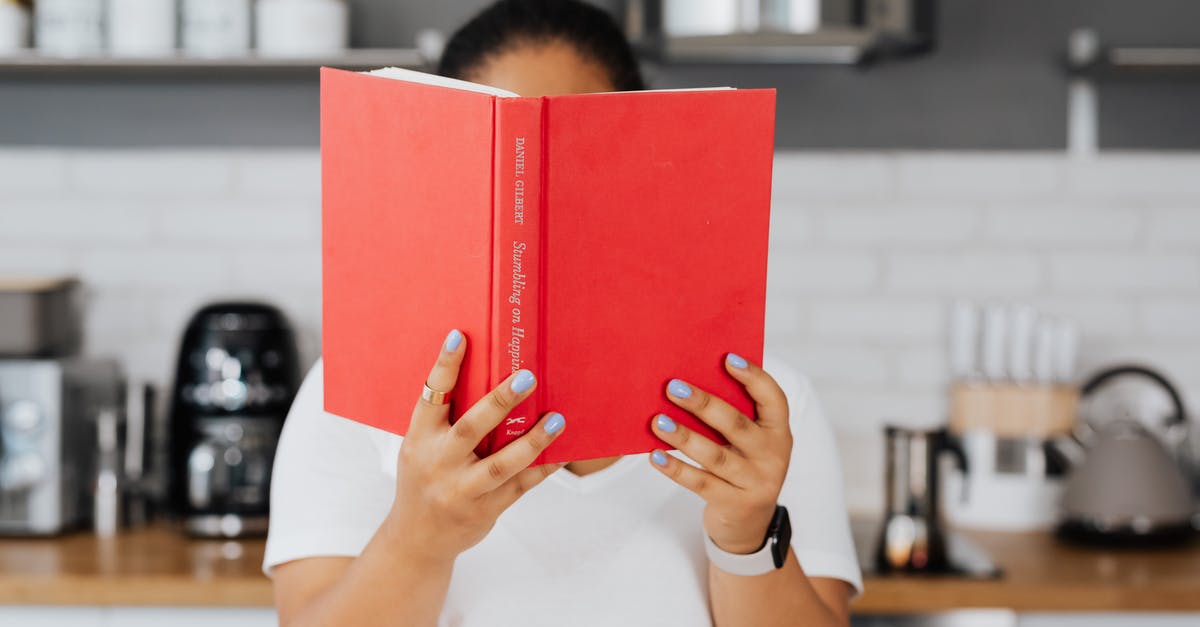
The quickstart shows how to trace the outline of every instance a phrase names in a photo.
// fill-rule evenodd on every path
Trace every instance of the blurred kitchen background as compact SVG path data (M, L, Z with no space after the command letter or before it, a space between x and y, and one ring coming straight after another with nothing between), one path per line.
M1078 385L1112 365L1136 364L1162 375L1191 414L1180 417L1157 381L1139 374L1098 413L1132 415L1161 447L1108 464L1109 469L1153 466L1164 451L1194 483L1198 427L1163 426L1172 419L1195 422L1200 407L1200 4L1186 0L615 0L597 3L614 12L636 40L654 88L725 85L778 88L777 144L766 344L811 376L838 436L851 512L878 519L882 512L938 527L936 506L895 504L918 484L912 460L931 452L945 435L922 432L955 421L952 439L979 475L1013 474L1028 490L992 487L1015 501L1003 523L988 524L987 512L958 512L958 522L984 515L977 527L1047 534L1063 519L1063 482L1088 454L1049 444L1079 434ZM188 320L207 303L256 300L278 306L290 323L302 373L320 353L320 170L316 65L424 67L451 30L487 2L413 0L36 0L30 20L38 48L18 49L0 34L0 277L78 276L84 304L82 354L116 359L124 379L158 392L150 403L163 415L175 390ZM1196 624L1200 553L1054 553L1059 542L1014 547L1009 536L983 534L1001 581L1035 572L1074 587L1034 603L1003 595L972 600L953 587L911 607L894 600L921 597L919 588L887 589L869 603L876 577L858 608L898 624L901 614L940 615L946 624L1101 624L1096 612L1153 612L1113 615L1103 624ZM1181 506L1176 492L1145 507L1155 513L1104 510L1122 525L1168 531L1190 521L1168 513ZM223 573L222 558L253 569L253 544L192 545L179 561ZM50 594L3 600L0 617L36 618ZM0 33L30 16L28 3L0 0ZM126 606L146 603L93 591L72 602ZM140 624L152 615L96 613L95 624ZM149 605L208 605L184 592L160 591L162 602ZM1023 396L1030 389L1065 394L1062 408ZM253 594L222 592L240 606L270 602ZM1047 573L1043 560L1073 564L1068 574ZM1170 472L1143 479L1156 485L1177 480ZM963 483L961 471L946 472L953 488ZM13 562L0 557L0 585ZM1022 555L1015 567L997 553ZM1010 414L1042 417L1025 425ZM1000 608L956 614L958 608Z

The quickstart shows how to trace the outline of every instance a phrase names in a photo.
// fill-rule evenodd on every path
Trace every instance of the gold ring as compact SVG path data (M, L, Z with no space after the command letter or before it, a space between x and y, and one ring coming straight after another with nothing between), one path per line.
M427 383L423 385L423 389L421 395L421 399L435 405L445 405L449 403L450 391L444 392L432 389Z

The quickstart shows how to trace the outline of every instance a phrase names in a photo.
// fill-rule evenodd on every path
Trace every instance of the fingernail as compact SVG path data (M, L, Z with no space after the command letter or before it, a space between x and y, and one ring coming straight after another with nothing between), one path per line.
M448 352L454 352L460 345L464 336L458 329L452 329L448 335L444 343L444 349Z
M519 394L523 393L532 387L535 381L535 377L531 371L523 369L517 372L510 385L512 391Z
M742 357L732 352L727 355L726 361L731 366L738 369L745 369L748 365L747 361Z
M668 392L674 396L683 399L689 398L692 394L692 389L685 383L677 379L672 379L668 385Z
M676 432L676 423L667 416L663 414L659 414L655 419L657 428L662 431L669 433Z
M544 428L547 433L553 435L562 430L565 425L565 419L562 414L555 412L550 415L544 424Z
M665 467L667 463L667 459L665 453L660 450L654 450L651 455L651 459L653 463L661 467Z

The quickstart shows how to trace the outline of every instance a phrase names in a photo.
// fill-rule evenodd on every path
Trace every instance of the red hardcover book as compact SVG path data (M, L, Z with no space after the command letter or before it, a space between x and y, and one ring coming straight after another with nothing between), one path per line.
M677 376L723 397L752 417L753 403L723 369L724 355L731 351L760 362L762 356L775 90L693 90L632 92L523 98L500 90L393 68L361 74L323 67L321 74L321 136L323 199L323 343L326 411L403 435L420 388L448 330L458 327L470 342L464 368L452 397L457 414L518 368L530 368L539 379L535 393L479 445L481 455L497 450L529 429L545 411L559 411L567 417L567 428L539 462L569 461L649 451L663 444L649 430L650 419L661 411L714 438L719 436L666 400L665 383Z

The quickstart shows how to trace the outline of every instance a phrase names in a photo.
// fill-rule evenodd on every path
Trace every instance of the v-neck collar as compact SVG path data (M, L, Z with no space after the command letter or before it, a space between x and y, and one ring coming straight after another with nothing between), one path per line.
M580 476L573 473L564 467L553 474L548 478L560 486L579 493L592 493L627 473L639 463L648 463L639 455L625 455L609 466L600 470Z

